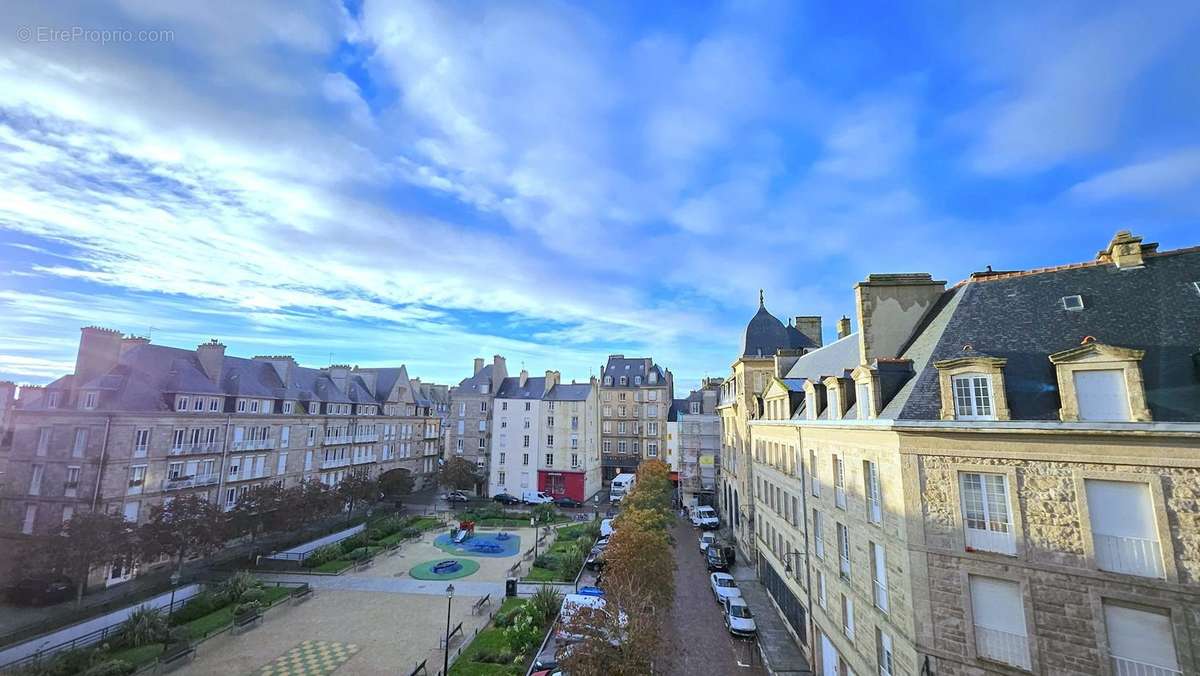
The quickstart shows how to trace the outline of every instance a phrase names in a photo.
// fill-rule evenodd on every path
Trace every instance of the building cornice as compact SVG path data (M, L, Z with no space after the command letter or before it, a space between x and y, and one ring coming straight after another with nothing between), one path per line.
M823 429L832 428L924 432L953 432L1015 434L1039 433L1048 434L1071 434L1200 436L1200 423L1184 422L1073 422L1045 421L952 421L872 419L874 420L812 420L795 419L786 421L770 420L758 420L748 421L750 426L770 426L807 427Z

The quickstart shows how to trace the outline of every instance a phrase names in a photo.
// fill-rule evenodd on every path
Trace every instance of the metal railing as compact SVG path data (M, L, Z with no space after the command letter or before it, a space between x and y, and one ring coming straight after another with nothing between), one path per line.
M1010 555L1016 554L1015 538L1009 526L1009 531L986 530L967 527L966 532L966 545L968 549L993 552Z
M873 523L881 523L882 519L882 512L880 500L868 498L868 518Z
M348 444L353 443L353 437L348 435L341 436L328 436L324 437L323 444L326 445L331 445Z
M219 475L205 475L207 476L186 477L182 477L175 479L165 479L162 483L161 490L165 491L178 490L211 485L219 482Z
M357 465L358 464L367 464L376 462L376 457L373 455L361 455L353 458L352 463Z
M1031 669L1031 661L1028 640L1027 636L975 624L976 646L980 657L1026 669Z
M325 469L349 466L352 464L352 458L333 458L335 459L322 460L320 468Z
M851 571L849 558L842 553L839 557L840 561L840 566L839 570L842 577L849 580Z
M1114 676L1182 676L1183 672L1177 669L1156 665L1114 655L1112 658Z
M379 440L379 433L361 433L354 435L353 439L354 443L374 442Z
M1097 564L1102 570L1148 577L1163 578L1164 574L1162 555L1159 541L1140 538L1106 535L1095 533L1094 537Z
M260 439L256 440L250 440L234 441L232 445L232 451L239 451L264 450L274 448L275 442L273 439Z
M221 451L222 442L215 441L212 442L184 443L173 447L169 449L169 455L173 456L193 454L210 453L215 453Z
M839 486L835 486L835 503L837 507L844 509L846 508L846 496L844 487Z
M888 601L888 589L885 583L877 579L875 579L873 589L873 598L875 606L882 611L887 612L889 608Z

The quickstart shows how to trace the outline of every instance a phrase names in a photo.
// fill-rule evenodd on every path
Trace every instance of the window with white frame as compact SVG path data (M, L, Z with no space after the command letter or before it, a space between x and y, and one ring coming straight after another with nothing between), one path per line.
M284 401L282 408L282 412L285 414L292 414L294 405L292 401Z
M647 442L646 447L646 452L647 456L653 458L658 456L658 446L657 442Z
M504 485L506 481L506 471L498 471L498 484Z
M956 420L994 420L992 388L992 380L990 375L977 373L969 373L952 376L951 385L954 399Z
M841 412L839 398L839 390L835 387L827 387L827 418L832 420L841 418Z
M1016 555L1016 543L1008 493L1008 476L1001 474L962 472L960 476L960 489L966 546L968 550L987 551L1010 555Z
M894 675L893 641L891 636L887 633L877 628L876 640L878 657L877 655L880 676L890 676Z
M1102 570L1154 578L1165 578L1162 552L1151 494L1147 483L1085 479L1085 488L1097 566Z
M45 469L45 465L39 464L33 464L31 467L31 477L28 491L28 495L35 496L40 495L40 491Z
M881 491L878 467L875 462L867 460L863 463L866 504L867 502L867 517L869 522L879 524L882 520Z
M870 389L868 384L859 382L856 386L856 399L857 415L858 419L868 419L870 416Z
M1178 660L1170 614L1167 610L1111 601L1106 599L1103 604L1106 630L1113 675L1122 676L1182 676L1183 672Z
M817 590L818 594L817 599L818 603L821 608L827 608L827 590L826 577L823 570L817 570L817 576L818 588Z
M854 639L855 635L854 608L853 597L844 593L841 595L842 617L842 626L844 635L850 639Z
M834 477L835 495L835 503L838 508L845 509L846 505L845 480L845 464L843 459L836 455L832 455L832 465Z
M529 464L529 453L523 453L522 461L522 465L524 466L528 466Z
M811 492L814 497L820 497L821 492L820 487L819 474L815 450L810 450L809 453L810 457L809 462L811 486Z
M186 411L188 406L189 398L185 396L178 396L177 399L177 411Z
M886 552L884 547L881 543L871 542L871 556L873 587L873 599L875 606L883 612L887 612L889 608L888 591L888 582L886 566Z
M83 408L88 409L93 409L97 406L98 393L94 391L85 392L84 399L84 404ZM186 407L186 399L184 399L184 404Z
M1022 593L1019 583L1007 580L971 575L969 583L976 646L977 652L980 657L1028 670L1032 667Z
M484 438L479 438L477 441L477 445L478 449L482 449L481 450L486 448L486 446Z
M74 442L72 448L72 457L83 457L86 450L88 438L88 433L86 428L77 428L75 431Z
M700 414L701 410L701 402L690 402L690 413L694 415Z
M203 405L204 399L201 397L194 397L192 409L197 412L203 410Z
M851 571L850 556L850 546L847 527L841 523L836 524L839 558L839 573L845 579L849 580Z
M1074 370L1072 375L1078 407L1078 420L1083 421L1131 421L1129 399L1127 391L1124 370L1115 370Z
M553 467L554 463L554 457L552 453L545 453L545 467Z
M571 468L575 468L579 467L579 455L576 453L571 453Z
M29 535L33 534L34 526L36 521L37 509L37 505L32 503L26 505L24 519L22 525L21 532L24 534Z
M38 438L35 453L38 456L46 456L47 454L51 439L52 429L49 427L41 427L38 431Z
M67 489L73 489L78 487L80 478L81 466L69 466L67 469L67 474L64 483L64 487Z
M219 410L220 402L220 398L209 398L208 409L211 412L216 412Z

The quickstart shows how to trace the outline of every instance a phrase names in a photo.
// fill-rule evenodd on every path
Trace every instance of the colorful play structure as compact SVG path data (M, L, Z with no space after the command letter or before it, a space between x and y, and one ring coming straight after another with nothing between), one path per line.
M475 522L472 520L465 520L460 522L458 526L451 529L451 540L456 544L461 544L470 538L474 536L475 528Z

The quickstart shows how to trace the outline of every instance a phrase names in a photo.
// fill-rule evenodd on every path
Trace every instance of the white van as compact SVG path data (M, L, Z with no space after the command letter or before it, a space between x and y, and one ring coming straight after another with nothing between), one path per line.
M615 528L613 524L613 519L605 519L601 521L600 530L601 538L607 538L612 536L615 532Z
M543 504L553 502L553 498L546 494L540 491L523 491L522 498L522 502L529 504Z
M707 530L711 530L719 528L720 522L715 510L709 506L702 506L697 508L692 512L691 521L694 526Z
M636 481L636 475L631 473L622 473L615 476L610 485L610 502L615 504L619 503L622 499L633 487Z

